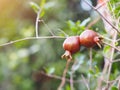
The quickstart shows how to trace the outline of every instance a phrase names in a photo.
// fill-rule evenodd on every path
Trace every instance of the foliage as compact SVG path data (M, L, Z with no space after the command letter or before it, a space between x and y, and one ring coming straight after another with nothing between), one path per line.
M120 9L120 5L119 0L110 0L110 3L109 1L108 5L112 13L113 14L114 14L116 18L119 18L120 14L119 9Z
M40 9L41 11L38 19L45 21L43 22L39 21L39 37L46 36L51 36L50 30L55 36L59 36L63 37L76 35L80 35L80 33L84 31L87 26L97 18L100 17L92 10L87 12L82 9L80 5L80 0L32 0L32 2L27 1L23 0L19 1L13 0L12 1L4 0L2 3L0 0L0 12L1 10L0 19L0 46L1 44L0 51L0 90L56 90L61 82L60 78L62 78L62 74L64 69L66 65L66 60L61 60L61 56L64 52L62 45L64 38L51 38L53 39L48 38L25 40L7 45L2 45L3 44L12 41L17 40L22 38L35 37L35 25L36 15ZM73 73L74 86L74 90L87 90L87 88L85 80L89 79L89 86L91 90L95 90L99 81L96 81L100 78L103 73L102 71L104 68L105 63L104 59L109 58L104 56L111 56L111 46L103 44L102 48L95 46L92 50L82 46L79 52L73 55L73 61L70 66L66 78L69 79ZM115 80L114 84L110 86L111 90L119 90L118 84L120 83L117 79L120 73L119 62L113 62L111 69L110 76L107 80L108 75L106 74L104 75L104 79L109 81ZM104 37L109 38L104 40L106 43L111 44L112 37L109 37L108 33L105 31L104 26L102 20L100 20L89 27L96 31ZM120 13L120 6L119 0L111 0L107 3L112 16L115 20L119 19ZM119 51L115 50L112 60L119 60L120 56L119 55ZM64 86L64 90L71 90L71 87L68 80ZM118 48L120 43L115 41L115 47ZM106 82L103 81L103 87L107 86ZM90 55L92 55L92 64L90 60ZM119 39L119 35L117 32L117 39ZM92 69L89 67L92 65ZM119 29L119 24L118 27Z

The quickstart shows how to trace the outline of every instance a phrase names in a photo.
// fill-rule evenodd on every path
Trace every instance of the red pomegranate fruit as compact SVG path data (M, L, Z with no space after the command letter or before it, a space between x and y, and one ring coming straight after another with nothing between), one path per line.
M69 36L71 37L67 37L63 43L63 47L65 51L65 52L62 56L62 58L72 59L72 56L71 55L79 51L80 49L80 43L79 36Z
M94 47L96 44L100 47L101 47L100 43L101 39L95 31L91 30L86 30L82 32L79 38L80 38L80 41L81 45L86 46L84 47L90 48Z

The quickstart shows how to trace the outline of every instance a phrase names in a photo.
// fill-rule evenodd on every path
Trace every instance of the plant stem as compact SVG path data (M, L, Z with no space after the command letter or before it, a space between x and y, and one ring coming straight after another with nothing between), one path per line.
M100 17L96 19L89 23L86 27L86 29L89 29L90 28L100 20Z
M110 22L108 22L110 21L106 19L98 10L99 9L97 9L90 4L89 3L89 2L85 0L83 1L87 4L99 14L110 26L120 34L120 31L117 29L119 28L117 28Z
M101 88L102 84L102 83L104 79L104 75L106 74L108 67L108 62L106 62L107 60L105 58L104 63L105 61L104 67L102 73L102 75L98 78L96 90L102 90L102 86Z
M41 11L41 9L39 9L38 13L37 11L36 23L35 22L35 27L36 33L35 31L36 35L37 39L39 36L39 20L40 16L39 18Z
M92 48L90 48L90 54L89 52L90 60L90 69L92 69Z
M92 47L91 49L90 47L89 52L90 64L89 69L92 70ZM88 76L88 86L90 86L91 74Z
M113 57L115 49L116 48L111 48L111 51L110 60L108 61L112 62L113 61ZM113 41L111 45L115 47L115 44L117 36L117 32L115 32L115 34L113 36ZM108 74L107 79L108 81L110 76L112 65L112 63L109 63Z
M71 71L70 78L70 84L71 90L74 90L73 81L73 73L75 72Z
M43 72L40 72L42 75L49 77L49 78L53 78L53 79L62 80L62 77L56 75L53 75L53 74L47 74ZM73 83L77 84L76 83L82 83L83 82L83 80L73 80ZM71 80L66 78L66 81L70 83L71 81ZM107 82L105 81L105 83L109 83L114 81L109 81ZM114 80L115 82L116 80ZM117 79L117 80L119 80Z
M51 39L56 38L61 39L59 38L64 39L67 37L57 36L42 36L40 37L35 38L37 37L28 37L16 40L12 41L6 43L0 44L0 48L2 46L6 46L12 44L22 41L29 40L33 40L37 39L35 40L40 39Z
M83 75L80 76L82 77L84 84L85 82L85 84L87 88L87 90L91 90L90 89L89 85L87 81Z
M66 74L68 70L70 62L71 62L71 59L68 59L66 64L66 68L65 68L63 73L62 80L57 90L62 90L63 87L66 81L65 77L66 79Z
M106 1L101 2L103 3L97 4L97 8L96 6L95 9L98 9L102 7L103 5L104 7L104 3L105 4L110 0L106 0Z
M119 51L120 53L120 49L114 46L103 41L102 40L103 43L111 47L112 48L113 48Z
M118 80L118 85L117 86L119 90L120 88L120 80Z
M53 37L54 35L54 34L47 24L46 24L44 20L39 20L39 22L42 22L48 30Z

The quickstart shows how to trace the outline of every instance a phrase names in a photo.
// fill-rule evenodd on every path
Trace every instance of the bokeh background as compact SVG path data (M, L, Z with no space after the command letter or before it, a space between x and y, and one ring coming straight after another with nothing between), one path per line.
M60 83L59 79L52 78L48 76L47 75L56 75L61 77L64 69L65 68L66 60L61 59L61 55L64 53L62 46L64 39L61 39L56 38L52 39L38 39L21 41L16 43L4 46L0 46L0 90L56 90ZM40 18L46 23L48 27L41 22L39 24L39 36L49 36L51 35L48 29L48 28L57 36L64 36L64 33L62 31L71 36L72 35L79 35L85 28L89 21L91 21L99 17L99 15L81 0L46 0L45 3L44 15ZM31 7L29 3L32 1L39 5L43 0L0 0L0 44L3 44L10 41L17 40L23 38L35 36L35 27L36 13ZM80 52L74 55L74 59L78 61L78 64L74 67L77 68L74 74L74 80L82 80L81 75L88 76L93 72L89 72L89 49L84 48L86 47L81 47L81 48ZM96 46L93 50L93 58L94 60L93 65L96 66L96 70L101 71L104 61L103 62L102 50L101 50L97 47ZM107 34L105 33L103 25L102 20L99 20L95 25L91 27L93 29L103 34ZM79 82L74 84L75 90L87 90L87 89L83 82ZM97 77L93 77L91 80L92 84L91 85L92 90L94 90L97 81L96 80ZM87 0L94 6L96 6L97 1L95 0ZM70 90L70 87L68 81L65 85L64 90ZM116 75L120 72L116 69ZM67 77L68 79L70 76L68 72ZM116 64L114 68L118 66ZM71 70L70 68L69 73ZM47 74L45 75L43 73Z

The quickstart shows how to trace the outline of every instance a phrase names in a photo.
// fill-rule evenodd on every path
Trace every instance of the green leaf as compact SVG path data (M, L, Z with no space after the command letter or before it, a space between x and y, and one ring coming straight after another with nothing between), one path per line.
M46 0L42 0L40 4L40 7L43 9L46 2Z
M114 86L110 89L113 90L117 90L119 89L115 86Z
M46 0L42 0L40 3L41 13L40 14L40 18L44 16L45 12L44 10L46 2Z
M100 71L99 68L95 65L96 74L97 73L101 72Z
M110 46L105 46L103 50L103 51L105 54L109 52L110 48Z
M79 19L76 23L77 27L78 26L80 25L80 21Z
M69 85L66 85L66 89L64 90L71 90Z
M42 10L39 16L40 16L40 18L44 16L45 15L45 11Z
M45 12L44 10L45 0L42 0L40 4L40 6L34 2L30 2L30 5L32 8L36 13L41 9L41 11L39 17L40 18L44 16Z
M37 13L38 12L40 8L39 5L38 6L35 2L31 2L29 3L33 10Z
M47 74L53 74L55 70L55 69L56 68L52 67L50 68L49 68L45 71L47 71Z
M73 21L69 20L68 19L67 23L70 28L70 29L75 27L75 23Z
M54 2L47 2L44 6L45 9L48 9L55 6L56 3Z
M93 76L96 78L97 78L101 76L101 73L98 73Z
M94 74L96 73L91 69L90 68L89 73L93 75Z
M115 42L116 47L119 43L117 42Z

